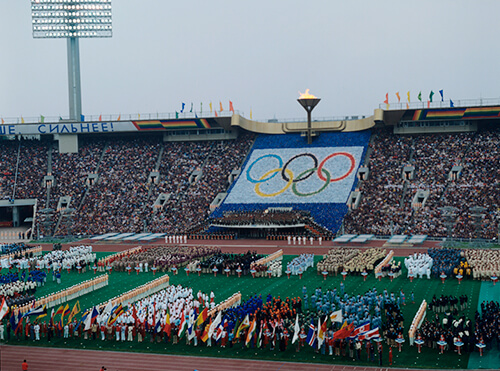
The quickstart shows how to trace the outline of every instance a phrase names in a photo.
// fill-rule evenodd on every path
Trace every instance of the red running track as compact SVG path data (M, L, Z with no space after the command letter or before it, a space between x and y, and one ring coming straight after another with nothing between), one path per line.
M304 253L312 253L316 255L323 255L327 254L329 249L340 246L364 250L374 247L382 247L386 241L382 240L374 240L362 245L351 244L343 245L339 245L329 241L324 242L320 246L316 240L313 245L288 245L287 241L274 241L258 239L243 239L239 240L188 240L188 244L177 244L188 246L215 246L220 247L223 252L241 253L249 250L256 251L261 254L271 254L282 248L285 255L296 255ZM157 240L154 242L108 242L85 240L79 243L64 244L62 248L67 249L71 246L83 244L88 244L93 246L93 250L97 252L117 252L129 249L139 245L144 246L167 245L162 241ZM387 250L394 250L395 256L401 257L405 257L416 252L423 252L430 248L439 246L437 242L426 241L423 245L410 247L386 247ZM52 244L43 246L43 251L48 251L52 250Z
M182 371L186 370L213 371L309 371L402 371L407 369L338 365L263 361L253 360L180 356L102 351L67 349L0 345L0 370L5 371L16 371L21 370L21 364L25 358L29 366L29 371L56 371L60 370L83 371L99 371L102 366L106 367L108 371L154 371L171 370Z

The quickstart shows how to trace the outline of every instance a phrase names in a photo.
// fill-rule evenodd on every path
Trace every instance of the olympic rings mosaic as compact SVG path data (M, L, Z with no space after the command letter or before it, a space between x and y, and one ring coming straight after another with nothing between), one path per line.
M248 167L246 173L247 180L255 185L254 189L256 194L262 197L274 197L283 193L290 188L295 195L299 197L306 197L315 195L322 192L332 183L341 181L353 173L356 166L356 161L353 155L347 152L335 152L327 156L320 161L313 153L303 153L292 156L288 161L284 162L280 156L275 154L267 154L259 157L252 162ZM342 174L333 178L331 173L325 166L328 161L333 161L340 158L346 158L350 163L347 170ZM267 171L258 178L252 177L251 172L255 165L266 158L276 162L276 168ZM314 176L324 182L317 190L305 192L299 190L299 184ZM276 177L280 177L284 184L283 188L273 192L266 193L261 190L262 184ZM290 167L293 162L301 157L311 161L311 167L303 171L296 177Z

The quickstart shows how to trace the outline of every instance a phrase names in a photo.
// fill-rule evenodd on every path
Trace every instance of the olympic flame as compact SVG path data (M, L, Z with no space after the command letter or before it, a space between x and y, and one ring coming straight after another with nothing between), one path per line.
M299 95L299 99L306 99L317 98L317 97L311 94L309 94L309 89L306 89L305 93L301 93L299 90L300 97Z

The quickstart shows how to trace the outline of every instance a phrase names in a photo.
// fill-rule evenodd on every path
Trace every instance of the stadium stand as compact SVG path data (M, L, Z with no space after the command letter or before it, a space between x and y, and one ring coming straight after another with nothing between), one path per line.
M235 185L254 176L261 177L267 170L263 164L257 165L255 156L277 158L289 150L293 159L314 156L321 162L320 155L311 155L301 135L258 135L244 133L235 140L162 142L160 137L152 135L109 137L86 137L81 139L79 152L74 154L60 154L56 145L49 141L24 140L2 141L0 148L0 196L1 200L20 199L33 199L37 201L36 228L38 236L65 235L97 235L107 233L153 233L182 234L189 232L212 234L222 233L220 229L209 228L208 218L222 218L226 212L243 215L276 207L289 207L310 213L312 227L322 231L322 238L331 237L339 230L343 221L343 233L356 235L365 234L384 236L395 234L437 237L480 238L493 239L497 236L500 204L499 128L482 127L476 132L462 133L397 135L387 128L351 133L322 133L313 146L327 152L337 147L348 148L360 147L359 162L370 170L368 179L356 179L346 187L347 191L360 191L361 199L357 208L348 208L345 202L325 202L319 193L303 198L304 202L292 202L289 195L280 199L271 197L262 203L250 201L251 194L240 189ZM296 178L288 188L298 194L309 191L298 179L308 177L308 172L300 175L295 168L300 162L291 165ZM446 228L441 207L456 207L456 222L451 231ZM228 191L228 196L211 215L210 205L219 194ZM479 226L471 210L473 206L484 207ZM242 173L232 185L228 177L235 171ZM279 239L281 234L275 231L273 239ZM73 210L70 216L64 210Z

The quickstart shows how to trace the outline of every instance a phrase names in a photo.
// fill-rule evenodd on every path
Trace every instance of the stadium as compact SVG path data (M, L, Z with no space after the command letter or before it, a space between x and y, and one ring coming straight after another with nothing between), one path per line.
M211 105L205 110L182 109L168 113L82 115L78 100L70 102L70 116L2 118L0 126L0 370L17 370L25 358L32 369L200 370L261 368L266 370L455 369L500 369L500 244L500 99L445 99L443 92L416 100L389 102L389 97L368 115L317 118L313 110L322 100L307 91L296 99L306 112L300 118L256 120L234 108L232 101Z

